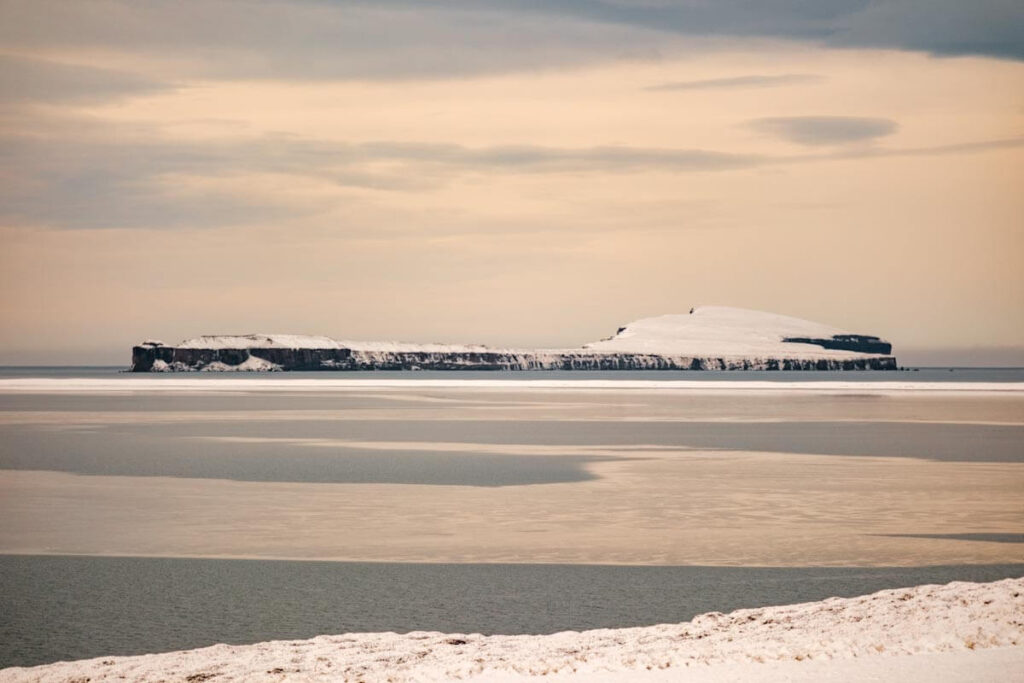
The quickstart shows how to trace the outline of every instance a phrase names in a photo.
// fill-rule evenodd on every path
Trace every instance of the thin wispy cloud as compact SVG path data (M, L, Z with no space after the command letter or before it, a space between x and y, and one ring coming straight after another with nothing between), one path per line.
M821 82L825 79L820 75L809 74L782 74L778 75L749 75L721 78L671 82L650 86L644 89L650 91L722 90L777 87L808 84Z
M751 125L810 147L837 146L821 154L789 155L740 154L713 150L617 146L563 147L532 145L467 146L458 144L391 141L351 143L273 136L218 142L119 140L113 130L105 138L79 142L71 138L44 142L26 137L0 138L6 166L19 169L18 182L0 186L0 219L60 229L222 227L272 220L298 219L324 210L339 199L325 196L298 205L266 195L191 188L182 179L201 181L264 174L293 179L295 187L311 181L325 182L338 188L418 193L440 187L468 174L498 174L507 177L547 174L600 174L608 178L636 172L715 173L871 156L884 157L942 155L1024 146L1024 137L916 148L846 148L846 144L872 140L895 131L897 125L890 120L847 117L798 117L755 121Z
M326 141L268 137L214 143L123 141L112 135L106 140L79 141L69 138L57 143L26 138L1 139L7 167L18 168L19 182L0 187L0 220L71 229L124 228L229 227L251 221L298 217L324 208L315 201L302 206L287 205L268 196L188 190L182 179L218 179L263 174L291 177L298 185L313 180L343 187L398 192L421 192L468 173L540 174L549 173L621 173L656 170L686 173L735 170L763 163L758 156L692 149L666 149L617 146L574 148L517 145L478 147L449 144L385 141L349 144ZM389 170L378 168L383 161Z
M26 102L90 104L136 95L146 95L168 90L175 87L168 83L123 71L71 64L0 54L0 103Z
M902 148L859 147L851 149L846 149L833 153L828 157L838 159L861 158L909 157L963 155L997 150L1012 149L1024 147L1024 137L1007 138L942 145Z

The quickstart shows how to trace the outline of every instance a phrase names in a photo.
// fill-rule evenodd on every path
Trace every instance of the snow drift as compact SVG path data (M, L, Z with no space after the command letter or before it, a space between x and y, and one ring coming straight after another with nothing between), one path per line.
M188 651L130 657L111 657L0 671L0 681L135 680L245 681L254 680L459 680L476 678L510 680L545 676L584 680L685 680L684 672L715 671L728 675L731 667L742 666L745 678L759 680L759 665L768 673L780 662L801 663L828 661L829 680L852 680L850 665L859 659L949 653L977 677L986 678L986 672L970 666L970 658L983 659L975 652L986 648L1014 648L1006 660L1019 667L1024 658L1024 578L984 584L962 582L883 591L860 597L701 615L686 623L636 628L561 633L545 636L490 636L425 632L351 634L319 637L304 641L279 641L242 646L221 645Z

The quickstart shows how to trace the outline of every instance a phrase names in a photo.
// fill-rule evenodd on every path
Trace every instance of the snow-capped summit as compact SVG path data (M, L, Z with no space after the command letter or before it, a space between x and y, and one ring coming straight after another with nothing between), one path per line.
M858 334L819 323L782 315L740 308L720 306L700 306L691 310L689 314L671 314L637 320L623 327L611 338L587 344L583 347L594 351L697 356L790 357L819 357L832 358L868 353L889 353L891 346L879 338Z

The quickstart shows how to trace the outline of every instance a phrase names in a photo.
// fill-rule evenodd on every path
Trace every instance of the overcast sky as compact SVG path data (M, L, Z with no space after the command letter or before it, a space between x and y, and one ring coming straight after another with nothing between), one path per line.
M175 341L203 333L288 332L351 338L547 346L576 345L608 335L629 320L709 304L741 306L803 317L890 339L901 362L1024 364L1024 16L1018 0L521 0L426 2L179 0L0 0L0 363L129 363L131 345L148 338Z

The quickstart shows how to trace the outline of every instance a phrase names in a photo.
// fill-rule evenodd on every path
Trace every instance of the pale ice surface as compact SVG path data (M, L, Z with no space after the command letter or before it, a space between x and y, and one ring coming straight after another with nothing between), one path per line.
M442 353L490 352L512 353L560 353L586 351L602 353L634 353L692 357L799 358L854 358L875 355L848 351L827 349L811 344L782 342L787 337L829 338L849 331L797 318L746 309L718 306L701 306L686 314L666 315L638 320L626 325L623 330L611 338L583 345L581 349L545 349L535 350L489 347L481 345L429 344L382 341L337 340L322 336L279 334L207 335L185 340L178 344L177 348L198 349L306 348L313 349L349 349L366 352L419 352Z
M319 637L303 641L278 641L239 646L219 645L195 650L129 657L109 657L0 671L0 681L139 680L405 680L428 681L454 680L515 681L528 679L598 681L862 680L877 676L905 682L947 680L1022 680L1024 669L1024 578L982 584L961 582L882 591L867 596L700 615L689 622L646 627L558 633L544 636L488 636L429 632L395 633L355 633Z

